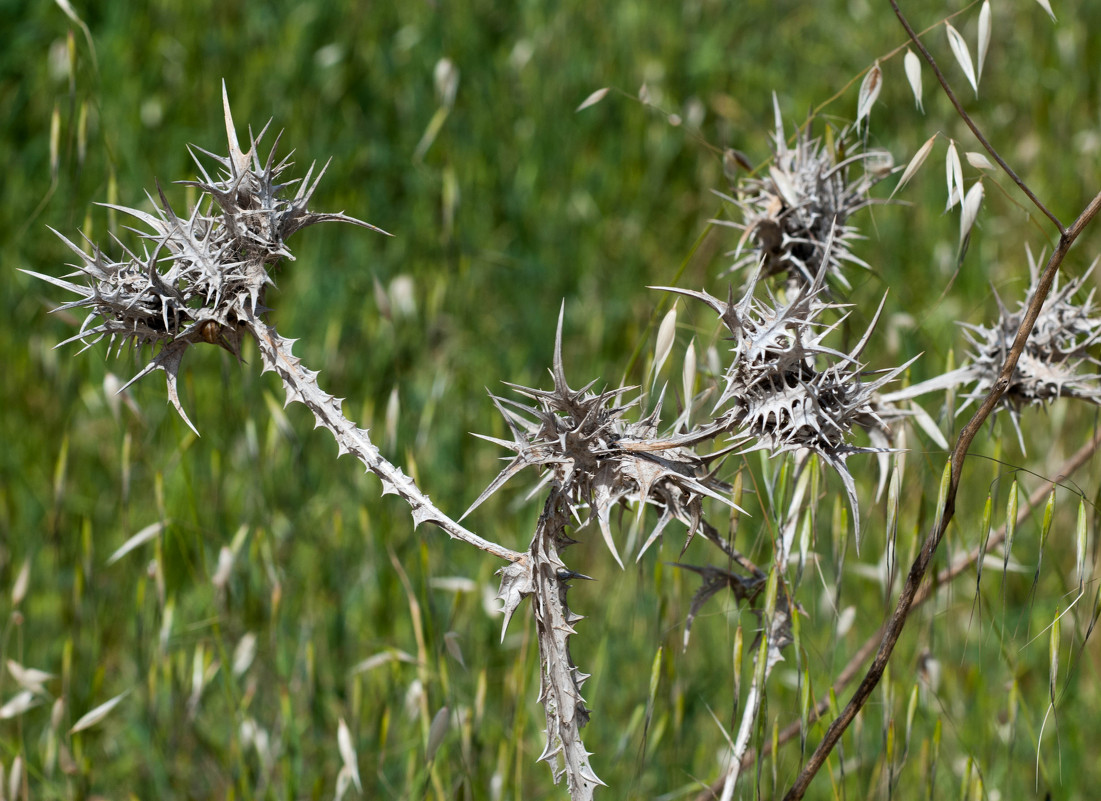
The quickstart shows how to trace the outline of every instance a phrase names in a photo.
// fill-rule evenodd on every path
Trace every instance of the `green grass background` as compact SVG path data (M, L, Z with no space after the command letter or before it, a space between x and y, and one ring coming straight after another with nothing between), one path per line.
M677 282L721 295L737 232L708 224L723 214L722 148L766 159L774 91L790 125L814 108L843 125L853 118L861 73L904 43L888 5L863 2L74 3L86 35L53 3L0 2L0 657L51 672L43 704L0 724L3 766L22 758L30 798L332 798L339 719L349 725L367 798L562 798L547 768L535 761L542 748L537 665L530 618L518 614L502 644L498 618L485 611L498 565L432 530L413 531L409 516L299 408L282 410L281 389L252 349L245 365L201 348L186 363L181 394L202 438L195 438L166 404L160 375L143 379L119 407L104 385L111 376L128 379L139 362L53 346L76 332L71 316L46 315L62 297L18 268L59 275L70 260L49 226L108 245L126 222L93 202L141 203L157 179L180 207L189 197L169 182L192 177L186 144L222 149L220 83L224 79L239 129L272 121L302 172L314 160L333 159L314 204L379 224L392 238L337 225L292 240L297 261L283 266L271 318L386 454L416 476L435 501L457 515L490 480L502 454L468 432L504 435L487 395L504 381L544 386L556 319L565 302L564 359L573 385L641 381L668 298L645 286ZM1017 533L1014 558L1029 569L1005 580L988 570L976 595L972 573L914 616L887 679L818 780L812 798L1090 798L1101 780L1095 744L1101 742L1096 638L1082 646L1094 585L1063 625L1057 716L1039 733L1048 702L1048 638L1044 627L1075 595L1075 486L1093 506L1099 483L1095 466L1063 490L1037 585L1038 515ZM667 564L681 557L676 535L621 573L592 531L567 556L595 580L570 594L586 615L572 652L585 671L593 722L585 730L599 776L611 785L599 798L688 798L716 777L725 743L720 728L737 725L732 653L738 625L750 641L756 619L720 597L697 620L687 652L680 649L695 581ZM882 63L886 86L873 112L870 141L904 163L931 134L943 134L931 159L905 196L862 216L868 238L859 251L876 271L858 278L851 333L859 334L885 289L891 289L876 341L866 354L874 369L923 353L913 379L935 374L962 350L957 321L982 322L994 307L991 284L1014 304L1028 283L1023 246L1050 250L1050 233L1003 177L987 182L985 209L962 270L954 279L956 213L942 214L944 138L976 148L925 71L925 116L916 111L898 54ZM978 101L951 59L940 28L928 37L967 107L1022 176L1065 222L1101 185L1101 6L1057 0L1054 26L1035 2L995 3L993 40ZM813 693L817 697L890 606L882 587L851 569L884 553L884 504L875 502L873 461L852 460L867 515L861 555L824 505L814 531L822 569L804 577L803 626ZM1002 521L1009 482L1016 474L1027 491L1093 432L1094 414L1072 406L1025 412L1027 456L1001 419L981 438L944 552L972 548L987 493ZM898 549L906 561L931 514L944 455L911 440ZM523 478L474 513L471 528L517 549L527 545L539 503L525 505ZM778 669L770 687L758 739L798 716L794 654ZM739 797L771 797L786 788L800 762L798 741L764 762ZM703 309L680 304L678 343L665 373L678 385L680 358L691 336L708 342L714 323ZM940 662L938 693L922 693L904 756L901 745L920 653ZM739 543L752 556L767 555L767 515L740 521ZM432 74L442 58L460 73L453 107L443 113ZM71 736L68 729L89 709L125 691L129 695L97 726ZM431 762L425 760L431 718L445 705L457 717ZM167 520L156 539L108 566L107 557L140 528ZM912 3L914 25L925 28L960 8ZM1100 238L1088 233L1066 266L1077 273L1089 265ZM231 667L239 641L256 635L256 659L236 676ZM776 467L753 457L744 465L747 489ZM236 552L222 589L211 584L224 545ZM854 608L856 622L838 636L832 605ZM17 609L10 592L24 563L30 588ZM973 45L978 5L954 22ZM0 704L20 689L7 669L0 675ZM645 725L654 657L662 649L649 726ZM615 90L591 109L573 111L592 90ZM716 562L697 542L683 559ZM408 654L363 671L370 656ZM848 565L836 571L839 544L848 538ZM56 159L51 163L51 116L57 118ZM411 310L392 302L411 287Z

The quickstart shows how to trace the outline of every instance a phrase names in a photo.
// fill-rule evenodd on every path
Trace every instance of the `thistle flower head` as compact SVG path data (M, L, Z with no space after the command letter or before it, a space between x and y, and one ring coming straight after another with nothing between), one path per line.
M732 335L734 359L723 375L723 389L715 408L729 407L715 424L732 434L745 451L766 450L773 454L806 450L817 454L838 473L846 487L858 532L859 520L854 481L845 463L853 453L877 453L883 449L851 445L854 428L878 430L880 443L889 435L889 427L879 412L882 407L876 396L878 389L896 377L909 363L882 373L872 381L866 381L860 357L879 318L883 303L857 345L847 352L826 345L826 340L846 317L827 325L822 317L845 307L823 301L825 265L821 266L812 284L795 289L795 295L783 303L770 295L764 301L753 295L754 284L739 303L719 300L705 292L676 289L670 290L701 300L717 312L723 324Z
M78 334L65 342L79 340L89 347L105 337L119 350L127 343L139 351L149 344L155 354L128 384L159 368L167 373L169 399L186 423L194 429L181 406L176 387L181 359L189 346L202 342L217 344L238 355L243 322L262 313L265 288L272 283L271 270L282 258L294 259L284 242L298 230L318 222L341 221L380 230L346 215L309 212L308 203L326 169L315 175L312 165L302 181L279 181L291 162L285 158L276 162L274 145L264 163L256 152L267 127L251 139L248 152L241 151L224 84L223 99L229 154L222 157L197 148L192 151L202 179L183 183L198 187L203 193L195 207L182 217L175 212L159 187L152 213L129 207L109 206L136 219L145 228L137 231L143 241L139 251L118 243L123 255L117 260L108 257L90 240L85 248L58 234L78 258L75 272L63 279L30 273L79 296L58 308L90 310ZM222 169L212 178L195 154L195 150L208 156Z
M653 413L634 423L623 416L636 402L621 404L619 398L636 388L628 387L596 393L590 391L592 383L580 389L571 389L566 382L561 356L562 319L560 315L552 371L553 389L544 390L508 385L532 403L491 396L510 429L513 441L478 435L515 452L515 456L471 506L467 514L500 488L507 480L527 467L536 467L568 498L575 518L579 520L581 507L590 509L586 522L596 517L606 544L618 562L623 565L610 531L610 513L616 504L630 498L657 506L662 512L639 555L653 542L672 518L682 521L689 527L689 541L702 520L702 497L711 497L731 504L725 493L730 487L714 478L706 466L722 454L700 456L685 448L655 445L661 404Z
M883 151L858 152L857 145L848 142L848 132L843 132L835 143L828 143L810 136L809 127L797 132L793 145L788 146L778 105L774 99L776 122L772 159L767 176L743 180L736 188L733 197L723 196L741 211L742 221L724 223L743 231L729 272L761 265L763 277L780 276L797 284L812 284L823 265L831 280L848 289L849 283L842 270L846 264L868 266L851 252L851 243L860 238L855 227L847 224L849 216L871 203L867 192L884 172L863 170L858 178L849 178L850 167L872 159L880 162L891 157ZM831 247L826 246L832 230L834 241Z
M1081 303L1072 300L1092 271L1096 261L1086 273L1060 287L1055 285L1046 299L1018 362L1012 378L998 408L1008 411L1023 448L1023 443L1019 423L1019 412L1023 407L1045 405L1060 397L1071 397L1101 405L1101 360L1097 355L1096 345L1101 339L1101 318L1095 316L1093 289ZM1040 267L1029 251L1028 257L1031 280L1030 289L1015 311L1010 312L995 292L1000 314L992 326L963 324L970 344L966 374L973 384L967 396L970 402L981 400L996 382L1027 309L1035 296Z

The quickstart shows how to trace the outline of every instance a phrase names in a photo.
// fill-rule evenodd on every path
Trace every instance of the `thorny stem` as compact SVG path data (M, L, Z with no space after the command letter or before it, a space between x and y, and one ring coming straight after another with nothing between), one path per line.
M923 584L914 597L912 608L922 605L932 597L934 593L964 573L986 553L1004 541L1007 528L1005 524L992 533L984 547L980 544L938 573L934 581ZM1036 507L1045 501L1052 489L1083 466L1101 446L1101 430L1059 467L1053 479L1032 493L1018 511L1016 523L1022 524ZM853 655L831 685L835 694L843 691L858 674L864 662L873 651L885 632L885 625L868 638ZM778 733L777 744L782 745L799 736L804 724L797 719ZM772 741L766 741L760 751L750 751L743 756L741 766L744 771L760 758L772 753ZM695 801L711 801L721 791L724 779L720 778L709 787L698 794ZM807 719L808 724L820 719L829 710L829 699L825 698L809 711Z
M294 341L283 338L272 328L253 315L242 323L257 341L265 369L277 372L284 384L288 402L301 401L313 412L317 425L328 429L337 441L340 454L352 453L382 481L384 494L397 494L410 506L415 525L425 522L433 523L455 539L461 540L499 558L515 563L526 563L528 556L482 538L462 526L440 511L403 471L386 460L369 438L367 430L359 428L343 415L340 399L322 391L317 384L316 373L306 369L291 350Z
M539 700L544 708L546 720L546 744L540 758L551 766L556 784L564 774L572 801L592 801L595 788L604 784L591 768L580 732L591 717L580 691L588 676L575 665L570 654L569 639L575 632L573 625L583 617L569 610L567 599L570 580L585 577L570 571L561 559L559 552L574 542L565 531L569 521L569 499L559 486L550 491L530 547L530 562L532 609L536 624L540 656L541 682Z
M924 45L897 4L897 0L889 0L891 6L911 40L921 53L925 61L929 64L942 88L957 112L983 147L1017 186L1042 213L1051 220L1062 236L1068 232L1059 219L1040 201L1023 181L998 153L964 109L951 88L946 78L940 70L932 54Z
M803 768L785 797L785 801L795 801L802 798L810 782L823 765L842 735L865 704L881 678L907 619L919 588L955 511L955 503L964 461L971 443L1009 386L1018 361L1060 266L1073 243L1101 208L1101 194L1098 194L1070 227L1061 234L1058 245L1047 263L999 376L981 406L962 430L951 455L950 483L943 512L926 538L911 568L894 612L887 624L879 648L871 665L850 701L837 719L832 722L821 742Z

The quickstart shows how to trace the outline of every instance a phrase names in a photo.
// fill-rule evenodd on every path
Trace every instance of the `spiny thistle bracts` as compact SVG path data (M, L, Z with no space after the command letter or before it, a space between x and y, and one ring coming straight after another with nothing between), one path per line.
M701 456L684 447L660 445L657 438L661 402L650 415L634 423L623 416L636 402L620 404L619 399L635 388L619 388L598 393L590 392L592 383L578 390L571 389L566 382L561 355L562 319L560 315L556 339L551 391L508 385L536 404L530 405L506 398L491 396L510 429L513 441L478 435L517 453L467 511L467 515L513 476L529 466L546 470L544 478L566 495L574 518L584 525L595 517L610 552L623 565L610 531L610 513L617 503L630 499L660 508L660 516L638 555L652 544L672 518L687 524L689 541L702 522L702 499L708 496L729 504L728 485L716 479L708 465L723 458L723 452ZM579 509L587 506L590 515L582 521Z
M850 285L842 269L848 264L869 267L851 252L851 244L860 237L856 228L847 223L850 216L873 202L868 196L869 189L888 171L882 169L864 170L858 178L850 179L848 170L859 162L872 161L890 163L890 156L883 151L845 153L847 149L857 147L843 131L833 144L810 136L809 126L797 132L792 147L787 144L778 104L774 97L776 125L772 160L766 177L744 179L734 190L734 196L720 195L741 211L741 222L719 221L743 231L728 273L760 265L764 277L780 276L797 284L811 285L824 264L829 278L847 289ZM827 246L832 231L834 243Z
M223 102L229 155L219 156L195 147L221 167L218 177L211 177L192 150L202 180L181 182L199 188L203 194L186 216L177 215L158 185L158 201L150 197L155 212L106 204L142 222L148 230L138 232L145 242L140 254L122 245L123 257L118 261L108 258L90 241L87 250L58 234L79 259L76 271L65 278L84 278L84 283L30 273L81 297L60 306L57 310L83 308L91 310L77 335L61 344L79 340L90 346L106 336L119 352L125 343L140 351L148 344L155 355L126 385L155 370L166 371L169 400L187 424L195 430L182 407L176 387L182 357L190 346L203 342L219 345L238 355L241 332L247 320L264 312L264 291L272 283L271 270L283 259L294 260L284 241L297 231L319 222L342 221L379 231L375 226L339 213L309 212L308 204L326 168L315 175L312 165L303 180L278 181L291 163L287 158L275 161L277 139L264 163L256 152L267 127L250 139L248 151L241 151L223 82Z
M882 453L883 447L863 448L851 444L854 429L872 430L875 443L889 441L890 430L880 411L895 412L876 397L878 389L895 378L913 361L886 371L868 382L859 358L870 339L882 309L882 302L863 337L849 353L825 345L825 341L846 317L827 325L821 318L828 312L837 312L845 307L823 301L825 265L821 266L812 284L795 288L793 296L784 303L769 294L767 302L753 295L761 270L756 272L743 299L735 305L732 293L725 302L703 291L658 287L700 300L713 309L732 336L734 357L722 378L723 386L715 411L728 407L713 423L677 440L689 445L723 430L746 452L765 449L773 454L806 450L817 454L839 474L847 491L858 533L859 515L854 481L845 463L852 453ZM833 242L827 237L827 251Z
M1095 290L1091 290L1083 301L1075 302L1072 298L1083 285L1095 266L1095 262L1086 273L1060 287L1054 286L1045 302L1024 347L1009 385L998 408L1008 412L1023 450L1024 447L1019 420L1020 409L1027 406L1043 406L1060 397L1075 398L1101 405L1101 361L1097 354L1097 345L1101 338L1101 318L1097 317L1093 302ZM996 292L999 317L991 326L963 324L970 344L966 363L961 371L962 382L973 384L967 393L968 403L982 400L997 380L1025 313L1035 294L1039 275L1039 266L1030 251L1027 255L1032 284L1015 311L1010 312Z

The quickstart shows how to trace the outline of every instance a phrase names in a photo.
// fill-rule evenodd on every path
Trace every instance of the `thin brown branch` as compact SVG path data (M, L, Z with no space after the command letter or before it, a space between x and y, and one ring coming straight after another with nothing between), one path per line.
M1004 541L1007 529L1004 524L992 534L984 546L977 546L938 573L935 581L924 583L915 595L912 608L922 605L932 597L935 590L942 589L973 566L981 556ZM1036 507L1045 501L1051 490L1082 467L1101 446L1101 429L1093 437L1059 467L1054 478L1032 493L1018 511L1016 522L1019 526ZM885 633L886 622L878 631L869 637L852 656L832 684L833 693L839 694L852 682ZM796 720L784 728L778 735L777 744L782 745L798 737L803 725L801 721ZM760 752L752 751L744 755L742 767L743 771L759 758L772 753L772 741L766 741ZM829 709L828 696L809 711L807 723L811 723L821 718ZM721 791L723 779L719 779L695 797L697 801L708 801Z
M885 628L882 640L872 663L852 698L841 713L831 724L819 745L806 763L785 797L785 801L795 801L802 798L810 782L821 768L844 732L870 697L881 678L904 627L915 598L934 555L955 513L955 504L964 461L971 443L1008 388L1019 358L1056 275L1072 244L1101 208L1100 193L1063 234L1044 270L998 379L973 417L963 428L951 456L950 484L942 514L925 540L911 568L894 611Z
M959 115L980 143L1002 169L1035 206L1042 213L1052 221L1062 235L1066 235L1066 229L1059 219L1044 205L999 154L967 113L951 88L946 78L940 70L932 54L924 45L897 4L897 0L889 0L894 11L911 40L918 49L925 61L929 64L942 88Z

